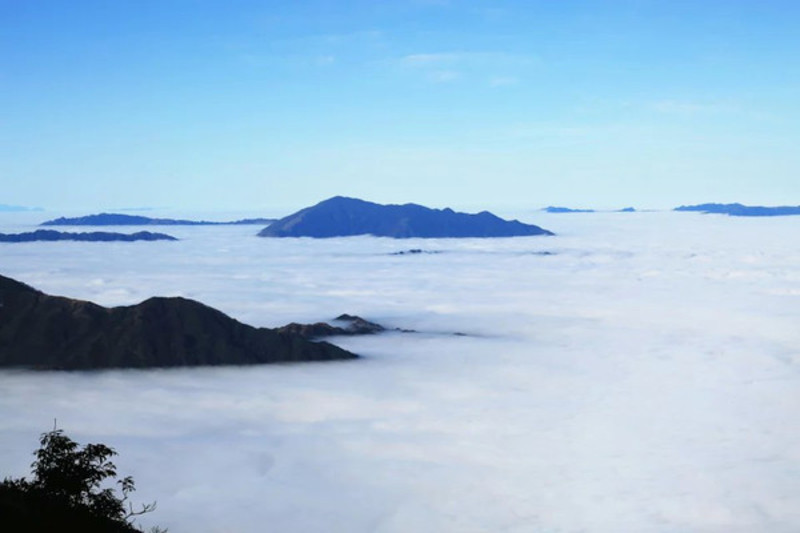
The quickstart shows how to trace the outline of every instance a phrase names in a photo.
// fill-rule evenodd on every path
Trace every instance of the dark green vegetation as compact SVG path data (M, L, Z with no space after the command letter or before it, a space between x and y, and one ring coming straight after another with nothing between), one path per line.
M142 231L131 234L127 234L111 232L85 232L79 233L63 232L52 230L35 230L37 231L14 234L6 234L0 233L0 242L12 242L57 241L84 241L97 242L120 241L128 242L137 241L152 241L163 240L176 241L177 239L167 234Z
M5 479L0 485L0 521L5 531L54 532L63 531L87 533L118 533L141 532L133 523L135 517L154 510L155 503L143 505L137 510L128 500L129 496L135 489L134 482L130 476L117 480L121 495L113 488L105 485L117 478L116 466L109 459L117 454L113 449L102 444L89 444L82 447L65 435L62 430L55 429L42 435L40 439L40 447L34 454L36 458L32 465L32 479ZM164 531L157 528L152 532Z
M515 220L510 221L504 220L486 211L477 214L457 213L450 209L432 209L415 204L393 205L383 205L352 198L338 196L304 209L275 222L261 231L258 235L264 237L306 237L323 238L360 235L369 235L399 238L445 238L500 237L543 235L553 235L549 231L534 225L525 224Z
M729 204L708 203L688 206L681 206L674 209L674 211L688 211L699 212L709 214L726 214L732 216L777 216L800 215L800 206L748 206L737 203Z
M244 219L235 221L223 222L183 220L179 219L155 218L142 216L110 213L101 213L99 214L70 218L62 217L57 219L46 221L40 225L45 226L73 226L78 225L97 226L120 225L240 225L255 224L259 225L271 223L273 219L262 218Z
M155 297L133 306L106 308L90 302L48 295L7 277L0 276L0 367L22 367L40 369L70 369L139 368L215 365L240 365L268 363L352 359L357 355L325 342L312 342L297 333L249 326L199 302L179 297Z

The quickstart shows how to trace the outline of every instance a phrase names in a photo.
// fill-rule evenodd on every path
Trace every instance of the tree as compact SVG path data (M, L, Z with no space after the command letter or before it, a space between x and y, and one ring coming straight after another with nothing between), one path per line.
M129 533L142 531L133 525L135 517L155 510L156 503L144 504L136 511L127 498L135 489L134 480L129 476L117 480L121 493L120 497L112 487L104 487L104 483L117 477L116 466L109 460L117 453L111 448L102 444L88 444L82 447L64 434L62 430L55 429L40 436L40 447L34 454L36 459L32 464L32 480L6 478L0 485L0 529L10 521L17 524L21 530L34 531L45 531L76 530L83 532Z

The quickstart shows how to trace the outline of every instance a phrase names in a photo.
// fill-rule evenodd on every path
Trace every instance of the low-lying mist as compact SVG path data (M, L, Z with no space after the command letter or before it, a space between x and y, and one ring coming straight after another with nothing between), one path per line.
M347 312L393 327L417 331L332 340L364 358L349 362L170 370L45 373L17 370L0 372L0 476L26 476L39 435L56 423L78 442L101 442L116 448L118 472L136 479L135 501L158 501L157 511L140 519L141 525L159 525L175 532L290 532L578 532L792 532L800 529L800 372L800 217L747 219L672 213L536 214L526 220L556 232L557 237L407 240L360 237L322 240L257 238L252 227L170 227L180 241L145 243L33 243L1 245L0 272L46 292L111 305L130 305L155 295L195 298L255 327L327 320ZM440 252L392 255L410 248Z

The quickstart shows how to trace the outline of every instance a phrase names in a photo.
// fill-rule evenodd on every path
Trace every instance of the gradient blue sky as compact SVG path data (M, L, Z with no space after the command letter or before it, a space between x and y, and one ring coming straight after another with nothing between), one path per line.
M667 207L710 200L771 204L800 202L800 1L427 1L299 2L197 1L0 1L0 203L87 210L140 206L204 209L299 208L337 194L395 203L411 201L438 207L539 207L550 204L596 207Z

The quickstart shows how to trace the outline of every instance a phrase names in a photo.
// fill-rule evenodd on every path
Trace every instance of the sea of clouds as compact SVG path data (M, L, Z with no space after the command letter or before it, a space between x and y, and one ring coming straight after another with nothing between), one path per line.
M136 480L135 502L158 501L157 511L140 519L142 526L160 525L174 532L377 532L796 532L800 526L800 217L744 218L667 212L558 214L532 213L521 218L557 232L557 237L408 240L361 237L321 240L256 238L257 227L238 226L150 228L180 237L180 242L102 243L28 243L0 245L0 272L51 294L87 299L109 306L133 304L154 295L194 297L248 324L267 327L330 319L344 312L415 332L337 339L336 343L364 357L348 362L247 367L97 372L0 371L0 476L27 476L39 435L57 423L75 441L105 443L116 449L119 472ZM0 232L32 230L23 215L1 214ZM391 255L412 248L440 253Z

